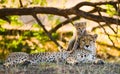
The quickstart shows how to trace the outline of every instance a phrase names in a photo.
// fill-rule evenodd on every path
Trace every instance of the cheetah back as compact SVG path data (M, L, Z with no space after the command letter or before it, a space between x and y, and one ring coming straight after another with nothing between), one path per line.
M10 54L6 59L4 65L6 66L13 65L17 64L22 63L27 60L28 60L29 54L28 54L24 52L14 52Z

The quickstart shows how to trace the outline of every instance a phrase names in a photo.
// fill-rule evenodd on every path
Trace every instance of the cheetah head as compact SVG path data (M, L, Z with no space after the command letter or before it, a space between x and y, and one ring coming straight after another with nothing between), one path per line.
M94 52L96 50L95 43L98 36L97 34L92 35L88 34L85 35L81 37L79 43L80 41L80 48L91 51L92 52Z
M81 35L84 33L85 33L86 29L86 22L78 22L80 23L75 23L74 26L75 27L78 34Z

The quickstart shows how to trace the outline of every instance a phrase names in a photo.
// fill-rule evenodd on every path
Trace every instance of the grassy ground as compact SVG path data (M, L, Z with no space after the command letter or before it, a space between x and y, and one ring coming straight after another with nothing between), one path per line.
M60 64L56 64L52 63L53 64L44 64L30 65L27 67L20 66L12 67L4 69L2 68L4 67L0 66L1 67L0 72L0 74L120 74L120 64L116 63L107 63L103 65L86 64L72 65Z

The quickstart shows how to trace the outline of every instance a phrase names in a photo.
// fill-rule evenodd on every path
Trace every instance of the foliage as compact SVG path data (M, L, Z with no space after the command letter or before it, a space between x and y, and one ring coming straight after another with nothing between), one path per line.
M32 3L36 5L37 4L41 5L42 6L47 5L47 4L46 0L32 0Z
M109 16L113 16L113 15L117 14L117 13L114 7L112 6L114 5L106 4L107 14L109 14Z
M52 28L53 27L60 23L60 17L59 17L52 15L48 15L48 21L52 21L49 23L52 24Z
M7 18L11 21L11 25L15 25L20 26L18 25L22 26L24 24L19 20L19 16L10 16Z
M4 8L5 7L13 7L11 8L16 7L16 8L20 7L20 0L0 0L0 4L2 4ZM23 4L24 8L25 7L29 5L38 5L43 6L47 5L47 1L45 0L21 0Z
M0 25L5 24L7 22L4 20L0 19Z
M3 28L4 24L8 24L8 22L6 20L0 19L0 55L5 55L11 52L16 52L23 51L29 53L34 53L50 51L56 49L57 49L56 45L50 41L50 40L44 32L42 28L37 24L35 23L31 25L33 25L32 28L38 28L40 29L36 31L32 30L22 30L14 29L8 30L10 29ZM20 6L20 0L0 0L0 8L19 8ZM23 4L23 7L29 7L29 5L38 6L47 6L47 0L21 0ZM47 14L45 20L48 20L47 21L47 25L48 23L51 27L52 28L61 23L61 21L63 21L63 17L62 19L58 16L52 15L49 14L48 16ZM117 14L118 14L114 6L110 4L105 4L107 5L98 5L99 8L99 6L107 11L103 13L107 13L110 17L112 17ZM10 21L10 25L15 26L24 26L24 24L23 22L19 20L19 16L15 16L17 15L13 16L7 16L7 17ZM98 49L102 49L100 48L102 47L104 53L108 54L108 50L107 52L108 47L112 47L111 46L106 44L107 43L111 43L103 39L99 45L106 45L106 48L100 46ZM63 36L65 37L64 42L70 39L70 36L72 36L72 32L68 32L70 33L64 33L68 36ZM65 3L66 5L67 0L61 0L61 3L60 8L65 8ZM52 33L53 38L54 38L58 40L60 36L58 33ZM114 40L115 43L119 45L118 43L117 43L116 39L119 39L115 37L119 36L117 35L114 37L110 36L111 39ZM100 35L101 33L101 31L97 32L96 33ZM55 0L53 1L57 3L57 0ZM89 2L92 0L85 0ZM41 13L40 18L41 20L42 15ZM46 21L45 21L45 25L46 25ZM119 46L118 47L117 49L119 49ZM104 37L106 37L105 34ZM44 25L44 22L42 22L43 23ZM72 17L71 15L70 17ZM101 30L100 28L99 30Z

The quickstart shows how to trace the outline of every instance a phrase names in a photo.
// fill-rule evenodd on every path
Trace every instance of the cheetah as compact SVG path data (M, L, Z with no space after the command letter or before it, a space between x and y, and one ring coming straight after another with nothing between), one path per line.
M83 37L82 35L80 39L79 37L78 44L79 44L77 48L76 49L76 50L67 51L55 52L50 53L50 52L43 53L31 54L30 57L29 61L34 64L36 63L43 62L50 62L65 61L70 64L73 64L81 62L86 63L90 63L88 62L93 63L96 59L96 51L95 42L98 36L97 34L92 35L90 34L85 34Z
M62 62L66 61L66 58L70 56L75 57L73 58L77 58L77 53L78 53L80 53L75 51L76 53L72 53L72 55L70 51L65 51L63 52L46 52L40 53L28 54L24 52L16 52L12 53L7 57L9 58L6 58L4 65L5 66L10 66L20 64L25 62L29 62L31 64L36 64L44 62L48 63L53 62L58 62L58 61Z
M79 58L80 60L79 61L81 61L82 63L94 63L97 64L98 63L98 64L104 64L104 61L101 59L96 58L96 45L95 44L96 43L96 40L98 36L97 34L92 35L87 33L87 34L84 35L82 36L80 38L78 38L77 43L78 44L76 49L72 49L72 51L81 50L82 52L79 54L80 55ZM83 50L83 51L82 50ZM81 58L81 59L80 58Z
M74 47L74 50L77 46L76 40L82 36L80 35L86 34L87 33L86 28L86 22L78 22L80 23L75 23L74 26L76 30L73 34L73 36L69 42L68 41L67 51L69 51L73 49Z
M89 60L90 61L94 60L96 55L96 49L95 42L97 38L97 34L92 35L90 34L86 34L84 35L77 39L79 40L75 41L77 42L77 46L76 49L72 49L71 51L76 51L80 50L81 54L80 52L79 56L80 54L79 58L80 60L79 61L81 60L82 62L85 61L84 63ZM71 59L71 58L70 57L70 59ZM80 58L81 58L82 59L80 59Z
M81 63L95 63L93 62L97 63L96 60L97 60L96 57L96 51L95 42L97 38L97 34L92 35L88 34L87 34L83 36L82 36L78 42L79 44L79 48L78 46L76 50L67 51L55 52L45 52L41 53L29 54L22 52L15 52L10 54L6 60L4 64L4 65L8 65L19 64L27 61L31 64L35 64L43 62L49 62L47 63L54 62L58 62L56 61L65 62L71 64L79 63L83 62ZM101 62L104 63L102 61L98 61L100 64Z
M59 52L52 52L38 53L30 55L29 60L30 63L33 64L39 63L42 62L50 63L53 62L66 62L66 58L68 58L70 56L74 56L75 59L76 56L74 55L78 55L73 53L72 52L72 55L70 51L63 51ZM77 53L76 50L75 52ZM42 58L41 56L42 54Z

